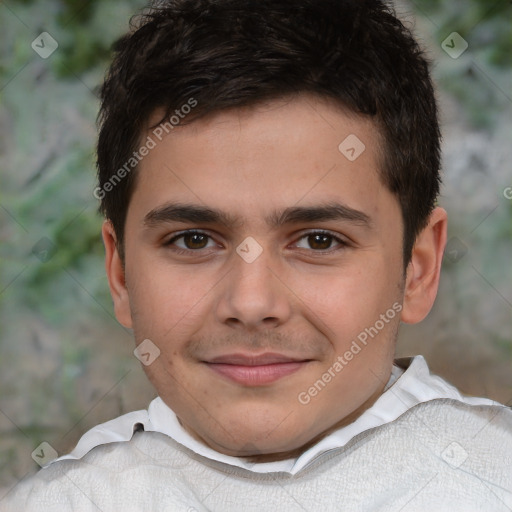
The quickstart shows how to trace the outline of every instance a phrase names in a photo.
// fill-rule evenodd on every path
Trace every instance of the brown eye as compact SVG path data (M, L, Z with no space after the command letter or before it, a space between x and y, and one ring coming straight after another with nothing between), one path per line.
M314 249L325 250L330 248L332 241L332 237L328 235L322 234L315 234L307 236L310 247Z
M183 235L183 239L187 248L192 249L201 249L205 247L207 243L209 237L207 235L195 233L187 234Z
M300 246L298 242L297 246L300 248L305 249L311 249L318 252L341 249L349 245L348 243L336 236L328 232L316 231L318 232L311 232L306 234L299 239L300 241L305 240L307 246ZM334 240L338 247L332 248Z
M192 251L199 250L207 248L207 245L211 237L205 233L196 231L190 231L188 232L183 232L179 234L172 238L163 245L168 246L176 246L176 251ZM181 244L175 243L179 240L182 240Z

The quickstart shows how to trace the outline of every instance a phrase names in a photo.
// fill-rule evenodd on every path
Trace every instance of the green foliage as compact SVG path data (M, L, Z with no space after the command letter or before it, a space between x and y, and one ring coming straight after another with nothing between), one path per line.
M437 33L441 41L450 33L456 31L469 42L472 52L477 53L490 49L487 59L490 64L503 67L509 67L512 63L512 33L510 24L512 15L512 4L506 0L491 1L485 0L460 0L456 1L438 0L414 0L413 4L417 9L419 14L424 13L432 19L439 26Z
M74 40L68 42L62 46L61 58L57 60L55 67L58 76L64 78L71 78L81 74L95 67L99 62L107 60L110 54L109 48L101 41L90 41L90 33L86 27L79 27L74 35Z
M75 319L77 310L105 317L113 311L103 266L104 251L100 233L102 220L97 211L98 202L92 195L95 179L94 154L95 132L94 121L98 108L98 99L89 92L100 82L109 57L111 43L127 30L130 16L147 4L142 0L100 2L96 0L52 0L44 6L32 0L18 0L10 3L10 10L1 10L7 44L10 50L0 69L0 84L8 83L1 92L4 111L11 112L13 125L9 133L9 167L0 169L5 178L0 203L10 214L8 235L13 246L1 249L8 272L6 281L16 278L8 293L0 297L6 309L22 316L26 312L35 313L54 326L61 326ZM35 31L47 31L58 41L59 47L48 59L41 60L29 46L34 35L23 30L22 20L31 20ZM32 253L34 246L43 239L50 245L47 258L43 260ZM73 120L71 130L62 129L61 123L70 124L70 116ZM63 140L55 140L54 133L63 134ZM51 153L46 147L56 147Z
M438 44L455 31L468 42L468 50L455 61L442 55L445 62L436 62L438 81L443 87L457 98L466 109L468 121L476 128L491 130L493 125L492 119L495 113L501 111L509 103L510 91L506 85L510 80L510 68L512 64L512 3L506 0L491 1L481 0L460 0L456 1L438 0L413 0L412 4L419 16L423 16L435 26L436 40ZM501 79L497 83L495 77Z

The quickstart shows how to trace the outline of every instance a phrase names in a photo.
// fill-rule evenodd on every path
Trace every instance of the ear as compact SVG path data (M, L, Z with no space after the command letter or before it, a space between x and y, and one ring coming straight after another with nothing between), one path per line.
M105 220L102 227L102 234L106 253L105 260L105 267L111 294L114 304L114 309L117 320L125 327L132 328L132 323L131 312L128 293L125 282L125 275L121 259L118 252L116 244L116 236L112 224L109 220Z
M413 248L411 260L407 268L403 307L401 318L402 322L413 324L419 322L425 318L431 309L437 294L443 255L446 243L447 231L447 212L442 208L436 207L430 216L428 224L417 237Z

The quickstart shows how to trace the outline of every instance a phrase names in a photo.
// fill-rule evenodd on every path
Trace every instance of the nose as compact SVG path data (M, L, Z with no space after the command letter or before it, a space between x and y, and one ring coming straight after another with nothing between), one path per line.
M290 290L279 275L278 264L272 257L269 250L265 250L252 262L246 261L235 252L232 258L232 267L220 284L216 310L217 320L233 328L238 328L246 330L259 330L278 327L286 322L291 315Z

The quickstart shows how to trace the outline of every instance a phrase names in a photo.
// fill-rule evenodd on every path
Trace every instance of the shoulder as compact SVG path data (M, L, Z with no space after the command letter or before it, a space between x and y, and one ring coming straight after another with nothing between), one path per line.
M444 450L450 446L457 447L461 457L465 453L469 462L473 460L477 461L480 468L491 465L495 468L500 467L507 470L509 479L512 465L512 409L503 405L472 405L455 399L444 398L432 400L415 405L394 421L387 425L382 430L383 435L387 437L397 437L404 442L408 440L417 444L421 444L429 448L431 452L445 459Z
M80 459L69 459L56 461L18 484L7 496L2 504L2 510L16 512L23 510L29 512L41 511L50 512L68 510L92 511L101 510L158 510L188 510L192 504L198 511L203 510L198 502L195 507L196 498L184 478L181 470L189 464L190 458L173 440L162 434L154 432L141 432L134 435L130 441L109 443L95 447Z
M458 486L467 488L472 486L474 494L479 489L485 494L494 494L498 496L505 492L502 499L510 501L512 496L512 409L503 405L476 405L465 403L455 399L444 398L432 400L415 405L396 420L385 426L380 433L384 446L390 447L397 456L396 464L402 467L417 468L428 474L437 475L438 482L429 485L433 488L456 490Z
M492 404L478 404L463 402L457 399L447 398L439 398L420 403L408 409L397 421L405 423L429 425L437 431L447 435L451 433L463 438L468 437L474 438L479 433L479 440L485 444L497 440L501 443L507 444L512 443L512 408L496 403Z
M313 479L332 490L332 500L342 500L347 510L384 511L399 510L420 512L433 510L452 511L489 510L505 510L507 506L512 507L512 411L503 405L472 405L453 399L442 398L423 402L413 406L393 421L367 430L356 436L344 446L328 452L296 477L305 484Z

